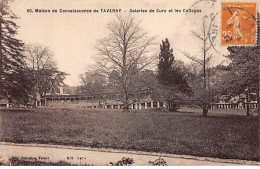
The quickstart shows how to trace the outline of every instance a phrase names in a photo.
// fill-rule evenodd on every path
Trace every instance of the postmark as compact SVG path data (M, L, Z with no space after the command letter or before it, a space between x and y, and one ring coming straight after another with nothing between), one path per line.
M241 46L243 45L248 46L254 46L256 43L257 18L257 13L256 15L257 7L257 3L255 2L222 2L221 5L221 45L225 45L230 46L234 45Z

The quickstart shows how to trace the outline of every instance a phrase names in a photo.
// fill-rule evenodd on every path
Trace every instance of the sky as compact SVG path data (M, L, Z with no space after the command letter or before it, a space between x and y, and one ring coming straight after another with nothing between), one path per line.
M191 31L200 31L201 27L201 18L206 14L213 12L219 12L220 8L219 2L212 7L210 3L203 3L197 4L191 9L199 9L203 12L198 13L168 12L171 9L179 9L181 10L190 8L197 0L133 0L131 1L121 0L47 0L14 0L11 5L12 11L20 18L16 23L20 26L17 37L22 40L25 44L36 43L47 46L55 53L54 57L60 70L70 74L66 78L65 83L72 86L80 85L79 75L85 72L91 64L95 64L94 57L98 54L94 47L97 41L105 37L108 33L105 25L116 18L114 13L60 13L59 9L86 9L90 10L99 9L121 9L121 14L125 15L129 14L130 9L135 10L147 10L154 9L155 13L131 13L132 16L141 21L141 26L143 30L151 35L156 37L156 43L158 43L158 53L159 51L159 44L167 37L169 40L176 60L180 60L187 64L191 62L179 51L187 51L195 55L200 55L200 43L191 35ZM217 45L219 52L214 55L214 62L219 63L224 59L223 54L227 54L226 47L220 47L220 41ZM35 12L35 9L57 10L57 13L34 13L27 12L28 8ZM167 10L167 12L158 12L163 10Z

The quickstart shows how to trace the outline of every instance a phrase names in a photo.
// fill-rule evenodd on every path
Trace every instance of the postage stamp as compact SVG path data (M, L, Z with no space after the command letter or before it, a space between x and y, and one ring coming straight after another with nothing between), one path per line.
M231 45L229 46L236 45L242 45L253 46L256 44L257 16L256 14L257 10L257 6L256 2L222 2L221 7L221 45Z

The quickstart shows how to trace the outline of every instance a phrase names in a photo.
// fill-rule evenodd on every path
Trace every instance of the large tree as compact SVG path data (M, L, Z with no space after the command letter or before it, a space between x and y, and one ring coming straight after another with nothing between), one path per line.
M107 28L109 33L105 38L98 41L96 48L100 54L97 58L97 65L96 67L99 72L108 77L114 77L119 83L118 89L121 94L121 99L123 103L123 107L124 111L129 111L129 96L131 87L134 82L134 76L140 71L145 68L149 65L156 59L155 55L151 55L153 43L153 37L149 37L147 33L144 32L140 26L140 22L136 22L134 18L130 16L124 17L120 15L117 15L115 20L112 21L107 24Z
M201 76L197 76L196 82L198 82L199 83L194 83L193 88L194 94L193 92L194 99L203 110L203 116L207 116L208 111L210 104L210 87L209 82L210 75L211 73L209 72L210 68L210 62L217 51L215 47L216 45L215 41L216 41L217 32L216 19L217 14L212 14L208 15L205 15L202 20L202 26L201 31L197 32L193 31L192 32L193 37L201 42L201 49L200 47L201 56L195 56L187 52L182 52L186 57L199 64L201 68L202 72Z
M10 100L15 100L21 102L26 102L28 99L27 95L29 91L30 81L28 81L26 71L24 70L23 51L24 46L21 40L16 39L15 36L17 33L17 29L18 27L14 20L18 18L10 9L8 0L2 0L0 3L0 98L7 98Z
M160 43L159 65L158 63L158 78L160 82L166 85L169 84L171 84L174 80L171 76L172 71L172 67L174 63L174 60L173 51L170 47L170 44L167 38L166 38L164 42L163 40L161 45Z
M38 103L40 103L42 96L46 95L46 93L48 93L55 94L60 86L62 85L66 75L69 75L64 72L60 71L59 71L54 60L54 56L52 51L47 47L39 44L30 44L28 45L27 45L24 53L26 57L26 66L29 78L30 78L33 85L32 94L35 101L35 105L36 107Z
M227 75L224 82L222 83L224 84L226 88L225 89L229 94L234 95L238 95L244 93L246 93L247 102L251 102L248 100L249 96L248 96L251 91L252 88L256 88L257 99L258 105L259 103L259 52L259 48L260 47L257 46L253 47L228 47L229 52L230 50L230 55L226 56L231 60L230 66L231 70ZM247 116L249 116L249 106L247 103Z
M158 80L161 85L157 90L158 95L161 95L161 99L165 100L168 104L168 108L173 111L176 111L179 105L183 100L186 97L180 97L183 96L189 92L189 87L186 79L185 78L185 70L184 65L180 64L182 63L174 60L173 51L170 47L170 44L167 38L161 43L160 48L159 60L158 69Z

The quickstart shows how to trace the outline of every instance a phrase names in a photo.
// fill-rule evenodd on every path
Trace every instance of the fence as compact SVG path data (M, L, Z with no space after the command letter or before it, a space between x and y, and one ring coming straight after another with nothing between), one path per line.
M242 103L236 104L228 103L224 103L222 104L219 103L215 104L211 104L209 108L212 109L243 109L247 108L247 104L248 104L250 109L254 109L258 108L258 104L256 103Z

